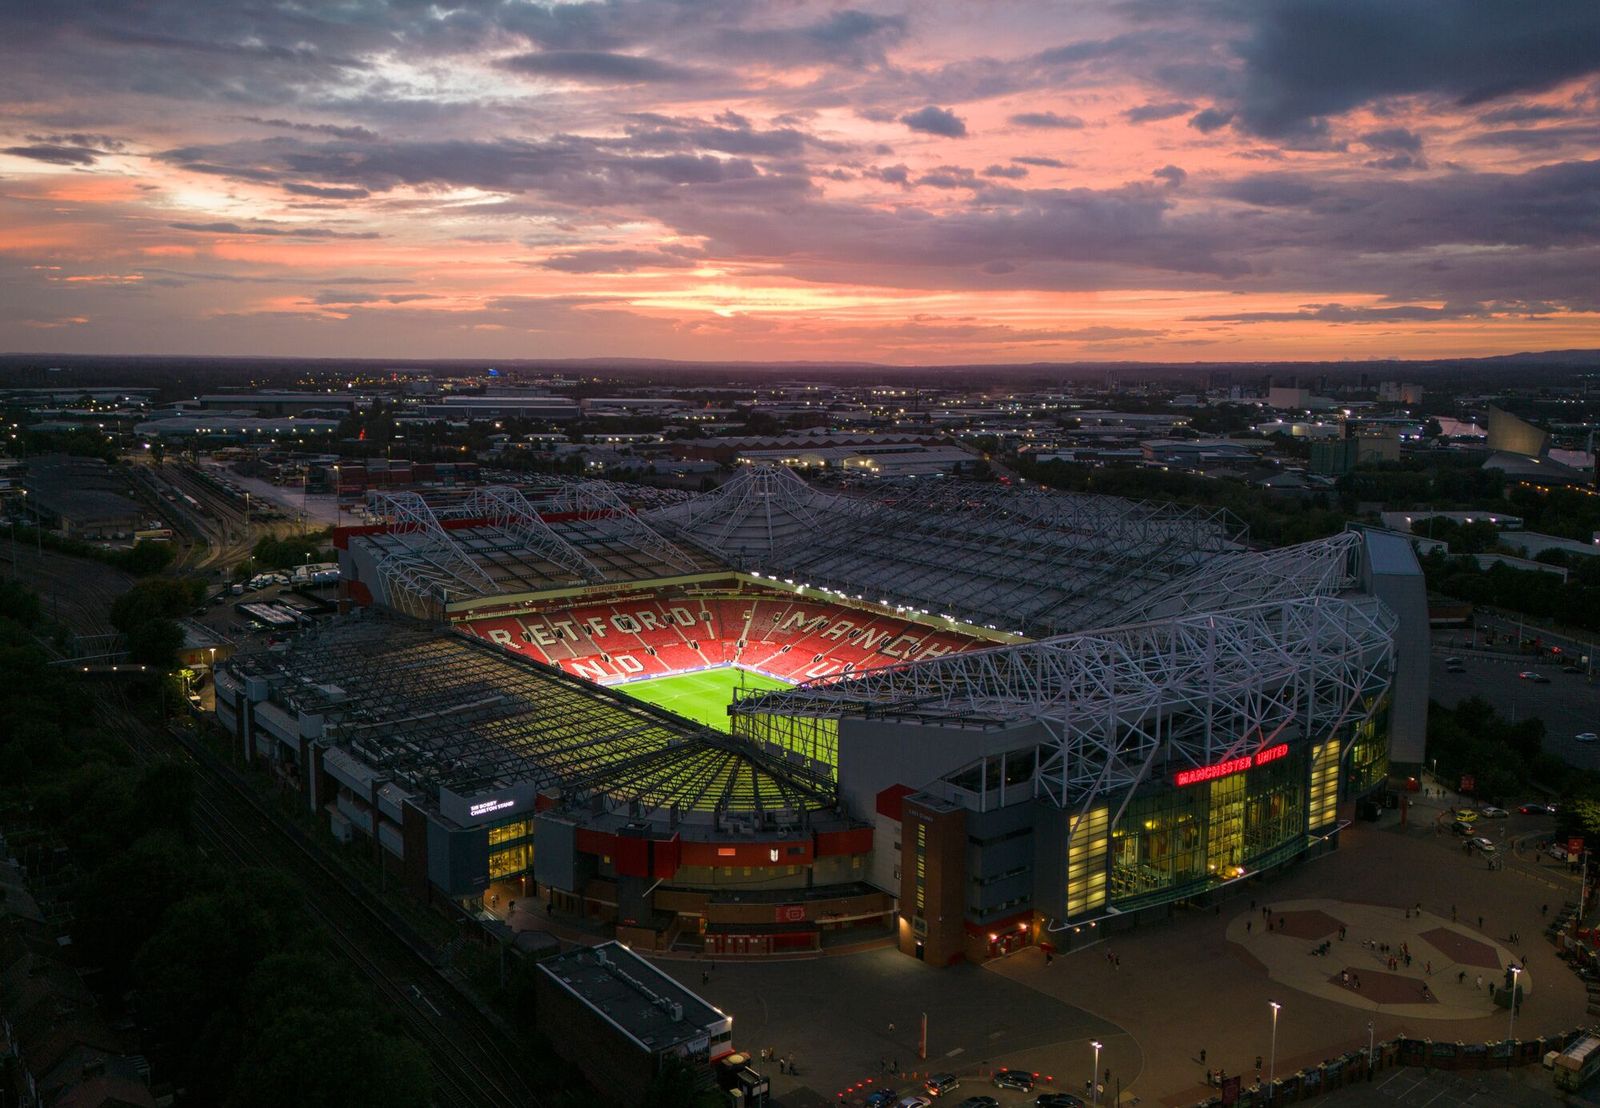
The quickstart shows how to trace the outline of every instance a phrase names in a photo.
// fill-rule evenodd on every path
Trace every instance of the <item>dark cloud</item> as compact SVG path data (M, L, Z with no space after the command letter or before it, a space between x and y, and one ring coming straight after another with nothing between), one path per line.
M538 76L545 76L598 85L612 85L686 81L701 76L696 70L643 56L597 51L548 51L517 55L502 59L498 63L501 67L514 72Z
M1487 112L1478 117L1480 122L1495 125L1511 123L1531 123L1571 117L1575 113L1571 107L1541 104L1524 104L1504 107Z
M1363 307L1348 306L1340 303L1306 305L1298 311L1260 311L1187 317L1188 322L1260 323L1313 321L1339 323L1373 323L1420 322L1467 318L1480 318L1490 314L1490 310L1480 303L1450 304L1438 308L1422 305L1383 305Z
M1171 102L1149 103L1126 110L1121 115L1131 123L1138 124L1148 122L1166 120L1193 111L1195 105L1186 101L1173 101Z
M1404 153L1400 153L1385 157L1369 160L1363 163L1366 167L1389 171L1414 170L1423 170L1429 168L1427 160L1419 155Z
M1180 167L1169 164L1152 172L1152 176L1164 181L1168 187L1176 188L1180 186L1186 181L1188 176L1187 172Z
M294 121L282 118L271 118L247 115L237 117L240 121L252 123L262 126L306 133L323 134L342 139L373 140L379 137L376 132L362 126Z
M952 111L932 105L900 116L898 120L911 130L946 137L965 137L968 133L965 122Z
M442 299L440 295L424 293L390 294L375 294L330 290L322 290L312 297L311 302L320 306L361 305L383 303L395 305L420 301Z
M1008 117L1008 121L1014 125L1037 128L1082 129L1085 125L1084 121L1077 116L1060 114L1049 111L1043 112L1027 112L1014 114Z
M1504 129L1467 136L1464 141L1471 145L1534 150L1549 150L1576 144L1593 148L1600 143L1600 125L1594 124L1533 128Z
M1559 0L1523 0L1514 4L1482 3L1471 0L1422 0L1403 4L1385 0L1247 0L1231 10L1241 17L1245 35L1236 48L1243 65L1238 98L1239 118L1247 129L1262 135L1288 137L1322 134L1326 118L1366 103L1401 95L1434 94L1467 106L1513 94L1538 91L1600 69L1600 5Z
M994 178L1021 179L1028 176L1029 171L1024 165L1008 165L991 164L981 171L983 176Z
M123 140L105 134L78 132L67 133L30 134L24 137L31 143L68 146L87 148L106 153L124 151L128 144Z
M348 232L317 226L300 227L290 224L263 222L246 225L230 221L214 221L210 222L171 222L166 225L172 228L190 232L258 236L327 239L376 239L382 236L377 232Z
M1374 150L1386 150L1399 151L1416 154L1422 150L1423 142L1421 136L1412 131L1402 127L1396 127L1366 133L1361 136L1361 141Z
M1067 168L1067 163L1058 159L1044 156L1026 155L1022 156L1016 156L1010 159L1014 162L1032 166L1048 168Z
M1226 126L1233 120L1235 113L1230 110L1225 110L1215 107L1210 107L1200 111L1190 118L1188 122L1189 126L1203 133L1209 134Z
M974 172L970 169L962 167L945 165L937 167L917 179L916 184L940 189L977 188L981 187L981 183Z
M910 188L909 169L904 163L887 167L871 167L863 172L863 176L875 179L904 188Z
M344 200L364 199L371 195L368 190L361 188L315 186L302 183L288 182L281 185L284 190L292 194L323 199Z
M904 39L908 21L902 16L881 16L857 10L845 10L832 13L820 21L798 27L738 28L724 30L717 34L716 41L726 54L740 61L759 60L764 62L794 65L826 64L832 66L857 66L882 62L886 50Z
M643 269L676 269L693 268L701 264L701 254L697 251L683 253L633 249L599 249L557 254L537 264L542 268L570 273L628 273Z
M0 150L3 154L60 165L94 165L102 151L76 146L69 146L46 144L35 145L6 147Z

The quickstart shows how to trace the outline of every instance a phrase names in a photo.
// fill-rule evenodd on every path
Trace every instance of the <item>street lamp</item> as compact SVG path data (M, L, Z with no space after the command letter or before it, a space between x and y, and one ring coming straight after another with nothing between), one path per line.
M1090 1043L1094 1050L1094 1062L1091 1074L1090 1086L1092 1097L1092 1104L1094 1108L1098 1108L1098 1079L1100 1054L1102 1047L1102 1042L1095 1040Z
M1509 1006L1508 1042L1515 1039L1514 1028L1518 1002L1518 983L1522 968L1514 965L1510 967L1512 976L1511 991Z
M1368 1066L1367 1065L1369 1081L1373 1070L1374 1056L1374 1022L1370 1019L1367 1023L1367 1028L1369 1035Z
M1269 1002L1272 1012L1272 1021L1271 1044L1269 1056L1269 1099L1275 1102L1275 1066L1276 1034L1281 1003L1274 1001Z

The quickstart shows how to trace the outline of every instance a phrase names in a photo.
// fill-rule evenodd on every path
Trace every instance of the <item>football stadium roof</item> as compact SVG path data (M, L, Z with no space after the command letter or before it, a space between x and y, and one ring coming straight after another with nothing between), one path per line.
M1207 588L1188 608L1174 591L1152 605L1185 608L1162 618L860 672L849 679L739 697L733 706L737 732L780 748L794 718L889 718L960 727L1004 726L1030 720L1042 724L1047 736L1036 767L1041 787L1060 804L1140 783L1159 754L1189 766L1210 765L1279 738L1336 733L1341 724L1366 715L1367 701L1386 687L1392 666L1396 617L1373 596L1352 595L1361 536L1347 533L1322 542L1250 557L1263 564L1273 559L1323 567L1328 572L1268 575L1233 595ZM1241 559L1226 576L1242 582L1250 560Z
M740 569L801 581L888 604L906 604L974 624L1044 636L1096 624L1125 604L1224 553L1243 550L1244 527L1222 510L1149 503L1110 497L1022 490L955 480L936 480L855 497L817 491L788 469L760 466L745 470L714 492L643 513L655 527Z
M293 653L254 655L235 662L240 675L268 679L280 707L323 717L323 736L408 788L430 792L439 786L460 793L528 782L556 796L560 805L587 804L640 816L669 812L690 822L752 812L820 813L836 804L832 784L778 761L731 738L548 668L510 656L489 645L387 616L339 620L297 639Z

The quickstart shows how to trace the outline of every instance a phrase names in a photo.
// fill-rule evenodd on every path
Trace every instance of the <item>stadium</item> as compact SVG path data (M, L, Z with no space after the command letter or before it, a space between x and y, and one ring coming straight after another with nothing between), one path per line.
M1426 599L1416 560L1403 538L1359 531L1281 550L1253 550L1243 527L1223 511L943 480L844 494L815 489L784 468L747 467L715 491L693 496L588 480L450 494L371 493L368 523L336 532L343 589L352 611L279 652L235 657L217 675L217 713L249 758L262 760L345 840L360 840L418 895L499 913L529 897L554 918L606 931L642 950L751 955L841 950L890 942L926 961L983 960L1033 942L1062 947L1197 903L1337 845L1339 830L1396 763L1420 763L1426 707Z

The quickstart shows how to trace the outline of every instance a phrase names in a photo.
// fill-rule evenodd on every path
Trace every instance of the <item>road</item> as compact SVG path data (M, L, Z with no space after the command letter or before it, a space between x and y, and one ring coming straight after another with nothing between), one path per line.
M1547 663L1535 666L1525 659L1475 653L1452 646L1459 640L1448 637L1436 637L1430 668L1430 696L1450 708L1465 698L1477 696L1489 701L1499 712L1514 720L1537 716L1545 722L1547 730L1543 749L1578 767L1600 770L1600 743L1579 743L1574 737L1581 732L1600 732L1600 686L1592 685L1584 675L1562 673L1560 667ZM1536 670L1548 678L1548 683L1538 683L1517 677L1519 672ZM1460 657L1463 673L1447 673L1444 663L1445 657Z
M436 951L369 902L324 862L302 833L260 800L247 781L221 762L180 726L171 729L166 741L153 737L124 713L108 710L108 724L122 734L141 761L172 757L195 771L195 823L200 834L222 855L241 866L261 866L287 873L305 891L305 909L327 929L335 951L369 981L376 995L394 1010L411 1036L426 1050L434 1074L436 1101L453 1108L509 1108L540 1104L512 1057L513 1046L505 1032L461 995L451 978L432 963ZM410 995L413 984L421 990L421 1000Z

